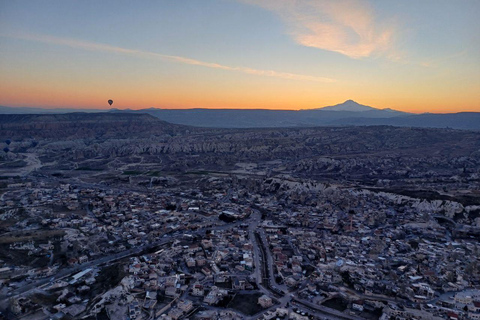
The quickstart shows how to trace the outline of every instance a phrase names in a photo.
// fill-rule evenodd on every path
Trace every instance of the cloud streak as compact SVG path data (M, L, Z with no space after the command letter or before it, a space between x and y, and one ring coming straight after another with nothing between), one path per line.
M261 7L277 14L286 23L288 32L296 42L302 45L335 52L357 59L382 54L393 57L397 54L392 52L395 29L392 25L381 25L375 19L373 10L365 0L238 0L242 2Z
M268 70L258 69L240 66L231 66L215 63L202 61L181 56L167 55L159 53L125 48L103 44L68 38L55 37L50 35L28 34L16 34L14 35L3 35L3 36L12 38L51 44L91 51L106 52L127 55L140 58L156 59L178 63L228 71L260 76L271 77L283 79L329 83L336 82L336 80L331 78L291 73Z

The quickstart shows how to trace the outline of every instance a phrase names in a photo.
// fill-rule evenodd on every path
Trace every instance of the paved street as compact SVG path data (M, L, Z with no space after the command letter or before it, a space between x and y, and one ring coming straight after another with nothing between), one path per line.
M279 304L273 306L264 311L273 310L279 307L285 308L288 304L291 313L294 306L309 313L313 314L322 319L342 319L357 320L361 318L344 314L336 310L319 305L313 304L308 301L294 297L296 293L305 286L305 282L300 285L298 289L290 292L287 286L275 283L273 257L268 247L268 241L264 230L259 227L261 220L261 213L256 210L246 220L212 227L207 229L216 230L226 230L239 227L242 223L248 223L248 234L253 246L254 269L252 275L255 280L260 291L269 296L273 296L278 300ZM4 296L0 296L1 304L4 305L10 298L20 296L31 292L53 282L70 276L83 270L98 267L128 257L137 255L146 250L166 245L170 243L181 235L176 234L164 236L159 241L130 249L93 260L77 266L64 268L53 276L37 280L14 290L10 297ZM200 235L204 234L206 229L200 229L188 233L192 235ZM231 195L230 190L221 201L226 201ZM252 316L245 319L254 320L259 316ZM87 210L88 214L92 215L91 211Z

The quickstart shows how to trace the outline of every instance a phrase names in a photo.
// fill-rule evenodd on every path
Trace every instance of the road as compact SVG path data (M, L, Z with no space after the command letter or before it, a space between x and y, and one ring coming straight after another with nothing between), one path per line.
M253 252L254 266L255 266L254 271L252 275L256 280L257 285L262 284L262 275L260 267L262 263L260 260L260 253L259 246L256 240L255 234L255 230L257 229L259 224L261 220L261 214L258 212L254 212L251 216L251 220L248 228L249 238L252 243L253 248Z
M361 318L345 314L336 310L312 303L294 296L295 293L305 286L306 280L298 289L293 292L289 293L289 289L284 285L280 285L275 282L274 273L274 259L268 247L268 242L264 229L259 227L261 220L261 213L255 209L248 219L228 224L187 232L192 235L199 235L204 234L206 229L215 230L224 230L236 228L243 223L248 223L248 235L253 247L254 270L252 274L260 291L269 296L275 296L279 303L264 311L271 310L280 307L285 307L289 304L295 303L297 307L310 313L322 319L330 319L328 320L340 319L357 320ZM92 268L107 264L131 256L137 255L144 251L165 245L171 242L180 236L179 234L166 235L160 240L153 243L147 244L117 253L102 257L76 266L64 268L52 277L41 279L16 289L12 291L11 296L0 296L0 304L7 302L11 298L26 294L34 290L42 287L54 281L68 277L88 268ZM229 201L232 192L230 188L225 195L220 201L223 202ZM258 319L258 315L245 318L248 320ZM82 182L83 187L97 187ZM93 216L93 214L87 207L87 213Z
M0 296L0 301L4 299L10 298L30 292L30 291L41 287L46 284L72 275L88 268L96 267L105 264L121 259L134 255L138 254L145 250L155 247L161 246L171 242L173 239L171 237L165 238L161 241L131 249L118 253L110 255L94 260L89 261L80 265L65 268L61 270L56 274L52 277L44 278L23 286L12 291L11 297L5 296Z
M284 285L277 284L274 279L273 268L273 258L268 247L268 242L264 230L257 230L258 224L254 217L252 222L250 222L249 233L253 243L255 256L254 260L257 267L255 268L257 283L262 292L263 291L267 290L276 297L280 304L272 307L267 310L279 307L285 307L287 303L296 303L297 307L307 308L306 312L313 314L322 319L338 319L359 320L363 318L346 314L342 312L321 305L317 305L294 296L303 286L304 288L305 283L296 290L289 294L283 294L283 296L279 296L278 292L288 292L288 288ZM265 270L265 262L267 267L267 274L262 279L260 270ZM260 264L256 264L259 262L263 265L260 269ZM253 235L257 234L258 238ZM266 280L264 282L260 280Z
M317 313L319 317L325 317L325 315L328 315L336 317L340 319L355 320L364 320L364 318L347 314L334 309L330 308L320 305L314 304L308 301L302 299L294 298L292 300L299 304L309 308Z
M131 256L137 255L146 250L165 245L178 238L178 235L167 235L160 240L152 243L133 248L120 252L89 261L80 265L65 268L61 270L56 274L54 276L41 279L16 289L12 291L10 296L0 295L0 301L21 295L30 292L30 291L41 287L46 284L72 275L88 268L96 267L101 265L109 263ZM242 222L237 222L237 223L209 228L215 230L224 230L238 226ZM187 232L192 235L198 235L203 234L206 230L195 230L197 231Z

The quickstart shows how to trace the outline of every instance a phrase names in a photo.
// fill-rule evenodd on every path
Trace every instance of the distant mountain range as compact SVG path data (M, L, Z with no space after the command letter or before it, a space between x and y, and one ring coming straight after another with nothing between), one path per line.
M296 111L292 110L240 109L161 109L153 108L137 110L127 110L111 109L107 111L113 113L144 113L152 115L160 119L171 123L202 127L229 128L292 127L333 126L353 126L386 125L408 127L452 128L457 129L480 130L480 112L465 112L445 114L413 114L390 109L379 109L360 104L352 100L348 100L343 103L322 108ZM4 107L0 106L0 114L42 114L84 112L104 112L107 110L77 109L55 109Z
M338 105L323 107L314 110L329 111L338 111L361 112L380 112L386 115L401 115L407 113L394 110L389 108L383 109L379 109L364 105L358 103L352 100L348 100Z

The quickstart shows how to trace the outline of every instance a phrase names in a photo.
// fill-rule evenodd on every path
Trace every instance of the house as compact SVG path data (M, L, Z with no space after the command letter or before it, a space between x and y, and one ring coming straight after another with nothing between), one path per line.
M186 259L186 263L188 267L195 267L196 263L195 259L191 257Z
M143 308L148 309L154 309L155 306L157 302L157 300L153 299L145 299L144 303Z
M176 276L171 276L166 279L165 286L170 287L175 287L177 283L178 279L178 277Z
M476 320L480 320L480 313L476 312L468 312L468 319Z
M178 308L184 312L184 313L188 313L189 311L193 309L193 302L190 300L182 300L178 302L177 307Z
M362 300L357 300L352 303L352 309L358 311L362 312L364 309L364 301Z
M210 305L213 305L219 302L224 296L228 295L228 294L227 290L219 289L218 287L214 286L212 286L212 290L205 296L204 301L206 303Z
M225 274L218 274L214 276L214 279L215 283L225 283L229 281L229 276Z
M192 289L192 295L195 296L203 296L204 294L204 289L203 285L199 284L195 284Z
M70 266L78 264L78 259L74 258L70 258L67 262L69 266Z
M472 319L479 320L480 318L480 302L478 301L473 301L472 303L468 305L468 319Z
M170 319L176 320L180 318L183 314L183 311L178 308L174 308L169 311L168 316L172 318Z
M156 299L157 293L154 291L147 291L146 294L146 299Z
M273 300L269 297L266 295L262 295L262 296L258 298L258 304L260 304L263 308L267 308L273 305Z
M245 289L245 285L246 283L245 279L240 279L236 277L235 277L232 282L232 288L236 290L243 290Z
M165 290L165 295L171 297L176 297L177 295L176 288L174 287L167 287Z
M52 307L58 311L60 311L64 309L65 307L66 309L66 305L62 303L58 304Z
M293 287L297 285L297 281L293 278L291 277L287 277L285 280L285 284L290 287Z
M195 259L197 265L200 266L204 266L206 263L206 259L203 257L197 257L196 260Z
M206 276L210 276L211 274L211 270L209 268L205 267L201 269L201 272Z
M472 296L464 292L458 292L454 297L454 301L458 303L465 304L470 304L473 300Z

